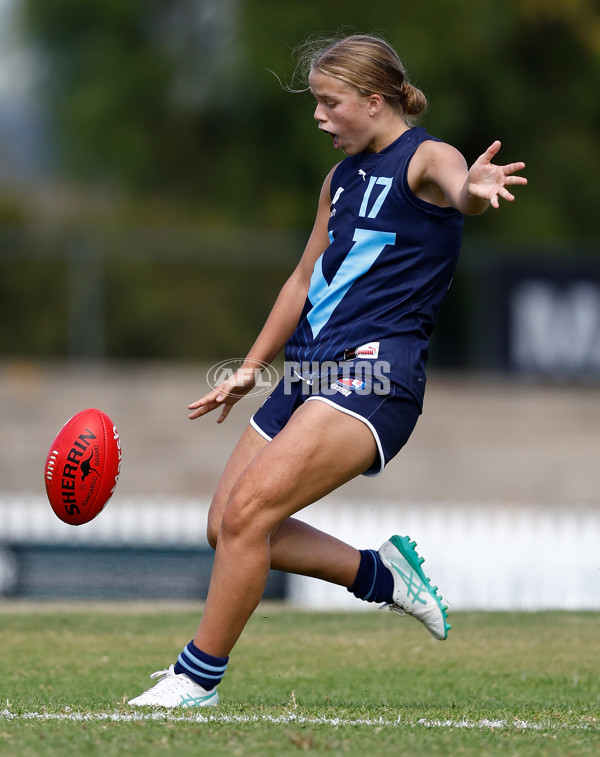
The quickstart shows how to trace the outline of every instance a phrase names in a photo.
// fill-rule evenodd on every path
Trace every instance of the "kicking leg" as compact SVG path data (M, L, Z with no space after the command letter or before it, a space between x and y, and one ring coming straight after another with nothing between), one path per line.
M269 542L270 567L289 572L318 578L347 587L360 599L387 604L396 611L413 615L423 622L437 639L446 638L448 629L445 610L437 591L424 576L420 566L422 562L407 537L395 537L378 551L364 550L360 552L353 547L292 517L287 517L270 531ZM214 520L220 523L223 517L225 494L231 493L232 482L240 481L246 487L245 471L252 473L256 448L263 451L268 443L250 427L247 433L234 453L224 475L225 486L220 487L221 497L216 497L211 510ZM283 501L278 506L290 506L290 512L294 512L310 502L297 506L285 501L285 486L282 490ZM356 434L368 430L359 420L357 428L353 423L355 419L348 417ZM301 466L298 471L300 486L307 492L306 479ZM239 491L234 485L231 500L245 496L246 488ZM276 474L276 467L271 471L267 455L267 477ZM335 410L330 422L334 423L341 414ZM346 449L348 445L335 446L339 442L334 441L332 449ZM369 431L364 440L368 450L371 439ZM295 486L292 477L286 485ZM289 444L294 448L295 444L292 436ZM285 464L282 470L290 476ZM292 460L292 453L285 452ZM275 440L281 441L281 433ZM305 433L299 425L300 434ZM324 459L330 459L326 453Z

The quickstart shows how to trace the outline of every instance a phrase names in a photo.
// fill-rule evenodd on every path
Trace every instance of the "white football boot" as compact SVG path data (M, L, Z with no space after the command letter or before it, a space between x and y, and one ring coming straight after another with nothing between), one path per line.
M400 536L396 535L382 545L378 552L384 564L392 573L394 580L393 603L382 605L401 615L408 613L421 621L436 639L443 640L447 638L448 631L451 627L447 620L447 606L443 604L435 586L431 586L430 580L426 577L421 568L424 559L418 555L415 548L417 543L410 540L408 536Z
M162 707L167 708L180 707L184 708L213 706L218 704L219 699L216 687L210 690L206 690L184 674L175 674L173 664L166 670L162 670L151 674L150 679L160 678L159 682L139 696L128 701L128 705L137 706Z

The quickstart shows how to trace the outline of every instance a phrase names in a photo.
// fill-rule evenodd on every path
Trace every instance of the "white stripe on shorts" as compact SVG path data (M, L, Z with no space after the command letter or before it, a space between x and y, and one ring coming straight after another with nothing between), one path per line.
M309 396L306 401L313 401L315 400L323 402L330 406L363 422L370 430L376 442L379 454L380 463L380 467L379 471L375 472L364 473L365 476L372 477L380 475L385 467L385 459L383 450L378 433L373 425L367 419L355 412L337 404L328 398L321 396Z

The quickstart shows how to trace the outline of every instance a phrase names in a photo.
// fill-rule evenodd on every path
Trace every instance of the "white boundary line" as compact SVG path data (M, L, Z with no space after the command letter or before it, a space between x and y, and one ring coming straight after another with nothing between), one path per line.
M326 725L338 728L343 727L369 726L376 727L414 727L450 729L464 729L532 731L563 730L568 731L583 730L600 731L600 725L593 725L583 722L572 724L557 724L549 722L534 722L517 719L510 721L505 719L495 720L483 719L475 721L466 719L458 720L430 720L423 718L415 721L403 720L400 713L397 720L373 719L355 719L308 717L296 715L292 713L280 716L260 715L233 715L217 714L205 715L198 713L175 714L170 711L138 712L86 713L65 711L58 713L33 712L17 713L5 709L0 711L0 721L27 721L106 722L121 723L150 721L170 723L174 722L242 724L257 723L261 722L271 724Z

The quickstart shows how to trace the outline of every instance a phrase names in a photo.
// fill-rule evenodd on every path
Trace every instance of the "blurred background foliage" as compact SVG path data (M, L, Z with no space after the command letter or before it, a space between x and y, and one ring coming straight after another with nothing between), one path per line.
M480 253L499 248L505 256L531 254L596 256L598 188L600 169L600 13L594 0L434 0L326 3L310 0L136 0L18 0L18 29L35 62L34 91L48 145L44 172L25 191L13 192L4 184L0 212L5 228L34 223L93 237L102 250L103 264L90 269L103 280L91 294L103 298L103 334L95 348L110 357L198 357L243 351L258 328L311 228L322 178L341 157L315 126L311 93L290 94L279 84L294 82L294 48L310 35L361 32L381 34L400 52L412 82L427 93L431 106L422 121L431 133L457 146L470 163L496 138L503 140L502 159L526 161L529 186L510 207L467 221L466 234ZM22 302L20 325L0 336L0 353L61 356L74 350L64 319L68 318L70 241L54 241L63 262L52 264L41 250L34 261L5 235L0 292L1 318L10 320L16 302ZM148 229L188 230L186 252L171 256L172 237L163 235L162 252L147 259ZM115 242L116 229L146 229L127 238L131 247ZM248 230L264 230L266 242L255 241L244 258ZM45 310L43 328L32 323L41 301ZM211 231L226 230L211 252ZM41 246L49 244L43 232L35 237ZM457 304L455 317L463 317L465 304ZM267 236L279 230L288 234L274 239Z

